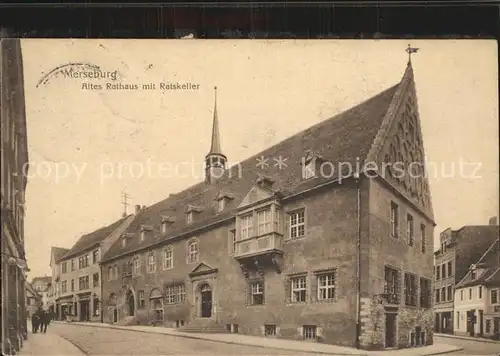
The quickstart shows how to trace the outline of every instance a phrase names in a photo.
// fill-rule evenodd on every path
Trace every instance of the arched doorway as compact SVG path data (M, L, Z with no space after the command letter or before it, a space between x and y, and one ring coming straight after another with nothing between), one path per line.
M207 318L211 317L212 313L212 291L211 287L207 284L206 283L202 285L201 285L199 290L200 290L201 301L200 310L200 316L203 317Z
M135 299L133 294L131 290L130 289L127 293L127 297L126 297L128 308L129 316L134 316L135 314Z

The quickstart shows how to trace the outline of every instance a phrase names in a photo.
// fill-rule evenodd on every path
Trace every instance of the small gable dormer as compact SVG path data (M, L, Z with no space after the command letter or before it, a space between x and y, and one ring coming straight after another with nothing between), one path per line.
M256 181L256 185L261 188L269 190L272 190L273 185L275 182L275 180L268 176L262 174L258 174Z
M199 214L202 210L202 208L194 205L188 205L188 207L186 211L186 223L189 224L193 223L194 219L195 219L195 215Z
M126 247L128 244L130 240L134 235L130 233L123 233L121 237L121 244L122 248Z
M217 211L218 213L222 212L225 208L227 203L231 200L234 199L234 195L221 191L220 191L216 199L217 203Z
M168 227L174 223L176 219L170 216L161 216L161 233L164 234L167 232Z
M140 230L140 234L139 238L140 242L143 242L149 234L153 231L153 227L148 225L141 225Z
M307 151L305 156L302 159L301 166L302 164L302 178L307 179L314 178L320 175L321 169L320 171L321 166L325 161L323 157L311 151Z

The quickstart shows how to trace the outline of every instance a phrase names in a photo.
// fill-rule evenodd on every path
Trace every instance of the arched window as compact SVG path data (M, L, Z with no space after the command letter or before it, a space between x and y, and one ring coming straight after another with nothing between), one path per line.
M194 263L198 261L199 250L198 245L198 241L197 239L193 239L189 241L188 246L188 255L187 257L188 263Z

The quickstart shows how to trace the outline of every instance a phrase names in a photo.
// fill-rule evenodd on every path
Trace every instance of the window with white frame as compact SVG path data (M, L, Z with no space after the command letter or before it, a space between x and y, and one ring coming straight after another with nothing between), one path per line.
M162 233L166 233L167 231L167 222L165 221L164 220L161 224L161 231Z
M257 212L257 234L259 235L263 235L270 232L271 230L271 210L269 207L268 209L262 210Z
M305 210L301 209L301 210L290 213L290 238L299 238L305 236Z
M335 272L330 272L330 273L318 275L317 278L318 283L317 290L318 295L317 298L319 301L326 300L335 300Z
M156 257L153 251L148 254L148 273L154 273L156 269Z
M172 304L181 303L185 302L186 298L186 294L185 285L183 284L174 284L166 286L165 291L165 303L168 304Z
M225 200L226 199L222 198L218 200L218 212L222 212L224 210L225 206Z
M315 167L315 160L313 159L306 163L305 163L303 171L303 178L306 179L312 178L316 176Z
M110 265L110 267L108 267L108 281L111 281L113 278L113 269Z
M126 238L122 238L122 248L124 248L126 246L127 242Z
M252 234L253 216L250 214L241 217L240 225L241 227L241 239L246 239L252 237Z
M279 233L283 232L282 231L281 226L281 210L277 208L275 208L275 222L274 220L275 226L275 231Z
M292 303L296 303L305 302L306 300L306 287L307 285L306 280L306 276L297 276L299 277L295 277L291 278L291 299Z
M140 271L141 261L139 256L135 256L133 260L133 274L137 276L138 275L140 275Z
M140 242L143 242L144 241L146 236L146 232L145 230L141 230L140 233Z
M188 212L186 215L186 220L187 224L191 224L193 221L193 212Z
M408 241L407 242L409 246L413 246L414 244L414 225L413 216L409 214L407 214L407 237Z
M230 250L230 254L234 254L236 251L237 246L236 241L237 243L236 236L236 231L237 230L233 229L229 231Z
M198 261L198 242L195 238L188 243L188 263L193 263Z
M264 282L262 281L254 281L250 283L250 304L253 305L263 305L264 303Z
M164 269L168 269L173 268L173 250L172 246L166 246L163 252L163 267Z

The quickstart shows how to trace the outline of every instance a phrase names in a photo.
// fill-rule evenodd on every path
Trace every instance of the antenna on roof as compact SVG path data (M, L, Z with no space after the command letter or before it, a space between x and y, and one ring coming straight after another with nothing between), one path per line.
M122 202L124 211L122 216L125 217L128 215L127 212L127 206L131 204L128 203L128 199L131 197L124 191L122 191Z

